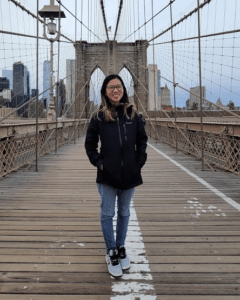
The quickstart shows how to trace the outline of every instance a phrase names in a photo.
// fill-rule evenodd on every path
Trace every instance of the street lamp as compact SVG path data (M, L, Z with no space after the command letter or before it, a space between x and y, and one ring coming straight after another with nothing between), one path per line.
M38 11L38 13L43 19L44 17L44 23L43 25L44 29L44 33L43 35L46 40L50 41L51 45L50 58L51 71L50 82L50 100L47 117L48 120L52 120L55 119L55 108L53 94L53 43L58 40L60 39L61 18L66 18L65 14L62 10L61 12L59 5L54 5L54 0L50 0L50 5L45 5L42 9ZM48 30L48 34L52 36L56 35L56 37L48 37L46 31L46 26ZM57 26L55 22L54 23L55 19L58 20L58 31L56 30Z

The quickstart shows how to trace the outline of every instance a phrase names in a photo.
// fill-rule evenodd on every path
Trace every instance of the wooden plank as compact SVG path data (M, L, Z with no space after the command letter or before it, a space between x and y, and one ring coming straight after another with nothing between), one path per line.
M60 234L57 236L31 236L33 235L25 236L16 236L11 235L7 236L0 236L0 243L3 242L51 242L74 243L94 243L94 242L98 243L102 243L102 235L89 237L87 236L65 236ZM209 242L216 242L220 243L222 242L231 243L235 243L238 248L240 245L240 236L235 235L231 236L210 236L206 237L198 236L183 236L185 235L179 236L161 236L156 237L145 237L145 243L168 243L183 242L190 243L194 242L199 243L208 241ZM135 241L133 236L132 241ZM130 240L132 239L129 236ZM0 246L1 248L1 243Z
M25 231L20 229L18 230L0 230L0 237L5 238L3 237L18 236L26 236L30 237L31 236L38 237L42 236L63 237L67 238L74 237L102 237L102 232L100 228L89 227L88 231L83 229L78 231L71 231L73 230L66 231L64 227L63 230L58 229L57 227L55 231L45 230L37 230ZM151 238L155 238L155 242L159 242L157 239L163 237L174 237L178 236L182 237L191 236L199 237L200 236L209 237L213 237L215 238L219 236L223 237L229 237L232 240L231 236L233 236L235 242L239 242L240 231L235 230L233 231L226 231L228 230L222 231L209 231L211 230L203 231L190 231L190 228L188 231L164 230L165 231L160 230L156 231L146 231L142 230L141 232L143 237L145 237L145 242L151 242ZM159 241L163 242L166 240L162 239ZM226 242L229 240L226 238ZM133 235L134 237L134 230Z
M13 255L0 255L0 263L37 263L41 264L46 263L69 264L69 262L76 264L86 264L95 263L93 264L103 263L104 260L102 255L96 256L98 255L90 256L70 256L72 255L64 256L38 256L22 254L17 256ZM181 263L179 264L187 263L185 264L194 263L201 263L205 264L209 263L224 264L240 264L240 256L148 256L148 260L150 264L154 264L165 263L163 264L172 263Z
M87 263L81 264L72 264L71 262L67 264L32 264L16 263L18 264L6 263L8 264L2 263L0 266L0 272L6 272L10 270L12 272L21 272L19 271L28 272L77 272L98 273L107 272L107 267L103 257L102 263L96 264L92 263L88 264ZM172 264L150 264L150 269L152 273L166 272L171 273L179 272L184 273L195 273L214 272L214 273L218 272L223 273L221 272L239 273L240 268L240 264L203 264L186 264L188 263L180 264ZM145 267L144 264L138 264L138 268L144 272ZM133 271L135 267L133 264L132 271Z
M185 295L160 295L162 296L157 296L156 300L235 300L240 300L240 296L227 296L227 299L226 299L226 295L222 296L221 295L215 296L214 295L210 296L192 295L191 296ZM1 300L27 300L31 299L36 300L66 300L66 295L60 296L62 295L38 295L34 294L20 295L21 294L15 295L11 295L13 294L7 295L7 294L2 296ZM72 300L105 300L110 298L110 295L67 295L67 299Z
M50 283L48 282L57 283L61 282L70 283L88 283L107 282L111 283L118 282L123 282L118 280L114 279L107 273L98 273L94 274L89 272L82 273L78 272L73 273L71 272L7 272L2 274L0 278L0 282L13 282L20 283L18 282L45 283ZM154 273L152 278L153 283L178 284L239 284L239 277L240 273L205 273L201 273L200 277L198 273L180 273L164 273ZM147 282L143 279L138 279L138 281L142 283ZM124 280L124 282L128 282Z
M108 289L108 294L111 294L111 290L108 283L106 284L102 283L98 284L78 283L77 284L71 283L61 283L61 285L53 283L4 283L0 288L0 293L14 293L18 292L20 294L32 294L33 292L39 294L56 294L67 295L71 294L86 295L105 295ZM179 295L180 290L182 295L186 294L191 295L196 295L194 294L204 295L208 292L208 295L221 294L221 290L227 295L238 295L238 288L239 288L237 284L234 285L230 284L226 285L216 284L203 284L199 285L191 284L155 284L155 290L158 295L164 295L168 294L172 295L177 294ZM154 293L150 291L150 295Z

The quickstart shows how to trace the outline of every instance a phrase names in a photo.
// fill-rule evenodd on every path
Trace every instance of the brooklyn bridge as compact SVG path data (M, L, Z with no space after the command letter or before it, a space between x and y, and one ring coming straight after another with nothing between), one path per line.
M0 67L2 74L0 83L0 300L82 300L141 300L240 300L240 88L239 54L240 42L240 7L237 1L215 0L91 0L87 1L47 0L26 1L0 0ZM92 114L101 104L100 90L104 79L108 74L118 74L122 77L130 100L144 117L146 131L148 135L147 162L142 170L143 184L137 188L133 198L126 246L132 266L120 279L109 276L105 260L105 247L100 224L100 199L96 185L96 169L90 164L84 148L85 136Z

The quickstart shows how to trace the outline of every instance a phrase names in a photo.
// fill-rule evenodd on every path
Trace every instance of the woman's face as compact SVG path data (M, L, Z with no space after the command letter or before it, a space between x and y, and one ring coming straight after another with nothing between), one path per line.
M120 101L123 96L123 87L121 81L119 79L115 78L108 82L106 89L106 94L112 103L113 104L118 105Z

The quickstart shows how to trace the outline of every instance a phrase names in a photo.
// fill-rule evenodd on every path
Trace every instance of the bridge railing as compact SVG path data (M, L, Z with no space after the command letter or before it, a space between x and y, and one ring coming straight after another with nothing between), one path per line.
M203 150L204 158L205 162L208 162L211 166L215 166L221 169L240 175L240 137L234 135L228 132L220 133L206 132L205 130L203 133L203 137L200 130L189 130L187 125L185 123L185 129L181 129L181 132L170 126L161 124L158 122L152 126L149 121L147 121L146 128L148 135L162 143L164 143L176 148L176 140L177 142L177 148L182 151L189 154L201 159L202 137L203 139Z
M16 125L12 126L10 125L7 127L11 127L12 134L4 138L0 139L0 178L24 166L28 168L33 164L36 158L36 134L34 133L35 125L31 124L25 126L25 132L29 127L29 133L14 135L17 131L19 127L24 125ZM55 128L54 122L41 123L40 129L37 142L38 147L37 148L38 157L42 156L56 150L63 145L68 144L78 137L82 136L86 132L88 120L78 121L80 120L72 120L71 122L67 121L59 122ZM41 125L44 128L41 130Z

